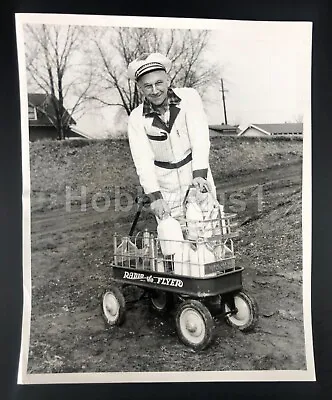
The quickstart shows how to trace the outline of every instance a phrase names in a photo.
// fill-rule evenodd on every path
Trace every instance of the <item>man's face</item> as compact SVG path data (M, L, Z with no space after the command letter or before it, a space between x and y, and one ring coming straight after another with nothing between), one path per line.
M169 80L168 76L165 71L161 70L156 70L158 71L153 71L146 74L139 78L138 82L138 86L143 95L150 101L153 105L158 106L162 105L165 100L167 96L167 92L169 87Z

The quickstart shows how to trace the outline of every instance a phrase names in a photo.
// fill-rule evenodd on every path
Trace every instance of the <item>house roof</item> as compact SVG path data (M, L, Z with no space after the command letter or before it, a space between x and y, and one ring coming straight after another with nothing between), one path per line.
M55 113L53 105L51 101L52 97L50 94L42 93L28 93L28 104L34 106L37 111L37 120L29 120L29 126L53 126L49 118L55 119ZM69 115L68 110L64 109L65 116L70 118L69 125L75 125L76 121L71 117Z
M87 133L82 131L78 129L74 126L71 125L70 127L71 131L75 133L79 136L87 139L93 139L93 137L92 137L88 134Z
M273 134L280 133L296 133L303 132L303 123L282 123L278 124L253 124L258 127L259 127L264 130Z
M276 134L295 134L303 133L303 123L276 123L272 124L252 124L247 127L238 134L240 135L244 134L246 130L250 128L254 128L258 130L267 135Z
M223 124L221 125L209 125L209 128L213 130L221 132L224 131L230 130L232 131L237 130L237 126Z
M42 106L43 104L46 100L48 96L47 94L41 93L29 93L28 96L28 102L33 105L36 106Z
M221 124L223 125L209 125L210 137L230 136L234 136L237 135L238 131L238 127L236 126Z

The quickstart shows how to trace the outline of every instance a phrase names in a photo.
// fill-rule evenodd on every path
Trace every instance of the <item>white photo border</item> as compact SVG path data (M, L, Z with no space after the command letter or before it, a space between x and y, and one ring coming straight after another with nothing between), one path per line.
M23 304L21 348L18 375L18 384L38 384L95 383L176 382L213 382L222 381L226 382L293 381L316 381L313 348L311 309L311 256L312 212L311 123L311 66L312 22L247 21L207 19L179 18L81 15L67 14L15 14L19 73L21 116L22 170L23 181L22 188L23 284ZM307 370L241 371L151 372L81 373L27 374L29 346L31 310L31 248L30 185L29 138L27 85L25 60L23 25L28 23L43 24L114 26L221 30L230 25L235 29L246 24L268 24L275 27L283 40L280 24L305 24L306 34L303 39L308 47L308 57L304 66L307 77L307 105L304 113L302 185L302 221L303 253L303 316Z

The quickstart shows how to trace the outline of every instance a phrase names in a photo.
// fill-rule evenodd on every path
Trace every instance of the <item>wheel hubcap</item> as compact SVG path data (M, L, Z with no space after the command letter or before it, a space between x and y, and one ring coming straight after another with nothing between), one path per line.
M119 304L116 298L113 293L106 293L104 297L104 312L109 321L113 321L116 319L119 312L119 308L120 308Z
M190 309L185 309L182 313L180 317L180 324L182 333L187 340L192 343L200 343L204 339L205 333L205 324L203 319L201 315L196 310Z
M234 300L235 302L235 306L237 310L236 314L230 315L228 317L235 325L242 326L248 323L250 319L251 312L249 306L246 301L241 298L242 297L235 296ZM226 312L230 311L229 307L226 304Z
M157 309L162 310L166 307L166 295L164 294L159 294L154 297L152 297L152 301L154 305Z

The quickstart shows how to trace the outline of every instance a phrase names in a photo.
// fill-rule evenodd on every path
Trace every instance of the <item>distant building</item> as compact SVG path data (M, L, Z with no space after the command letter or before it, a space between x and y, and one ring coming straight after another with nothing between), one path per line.
M239 133L238 126L229 125L223 124L219 125L209 125L209 129L210 135L211 138L215 137L224 136L234 136L238 134Z
M39 93L28 93L28 106L29 128L29 140L34 141L44 139L51 139L56 140L58 137L58 132L50 120L55 119L55 111L51 101L51 95ZM69 114L66 109L64 112L65 117L69 118L69 126L65 133L65 138L89 138L87 135L79 131L75 126L76 122Z
M284 136L303 135L303 123L282 123L278 124L252 124L247 127L238 133L239 136L257 137L272 136Z

